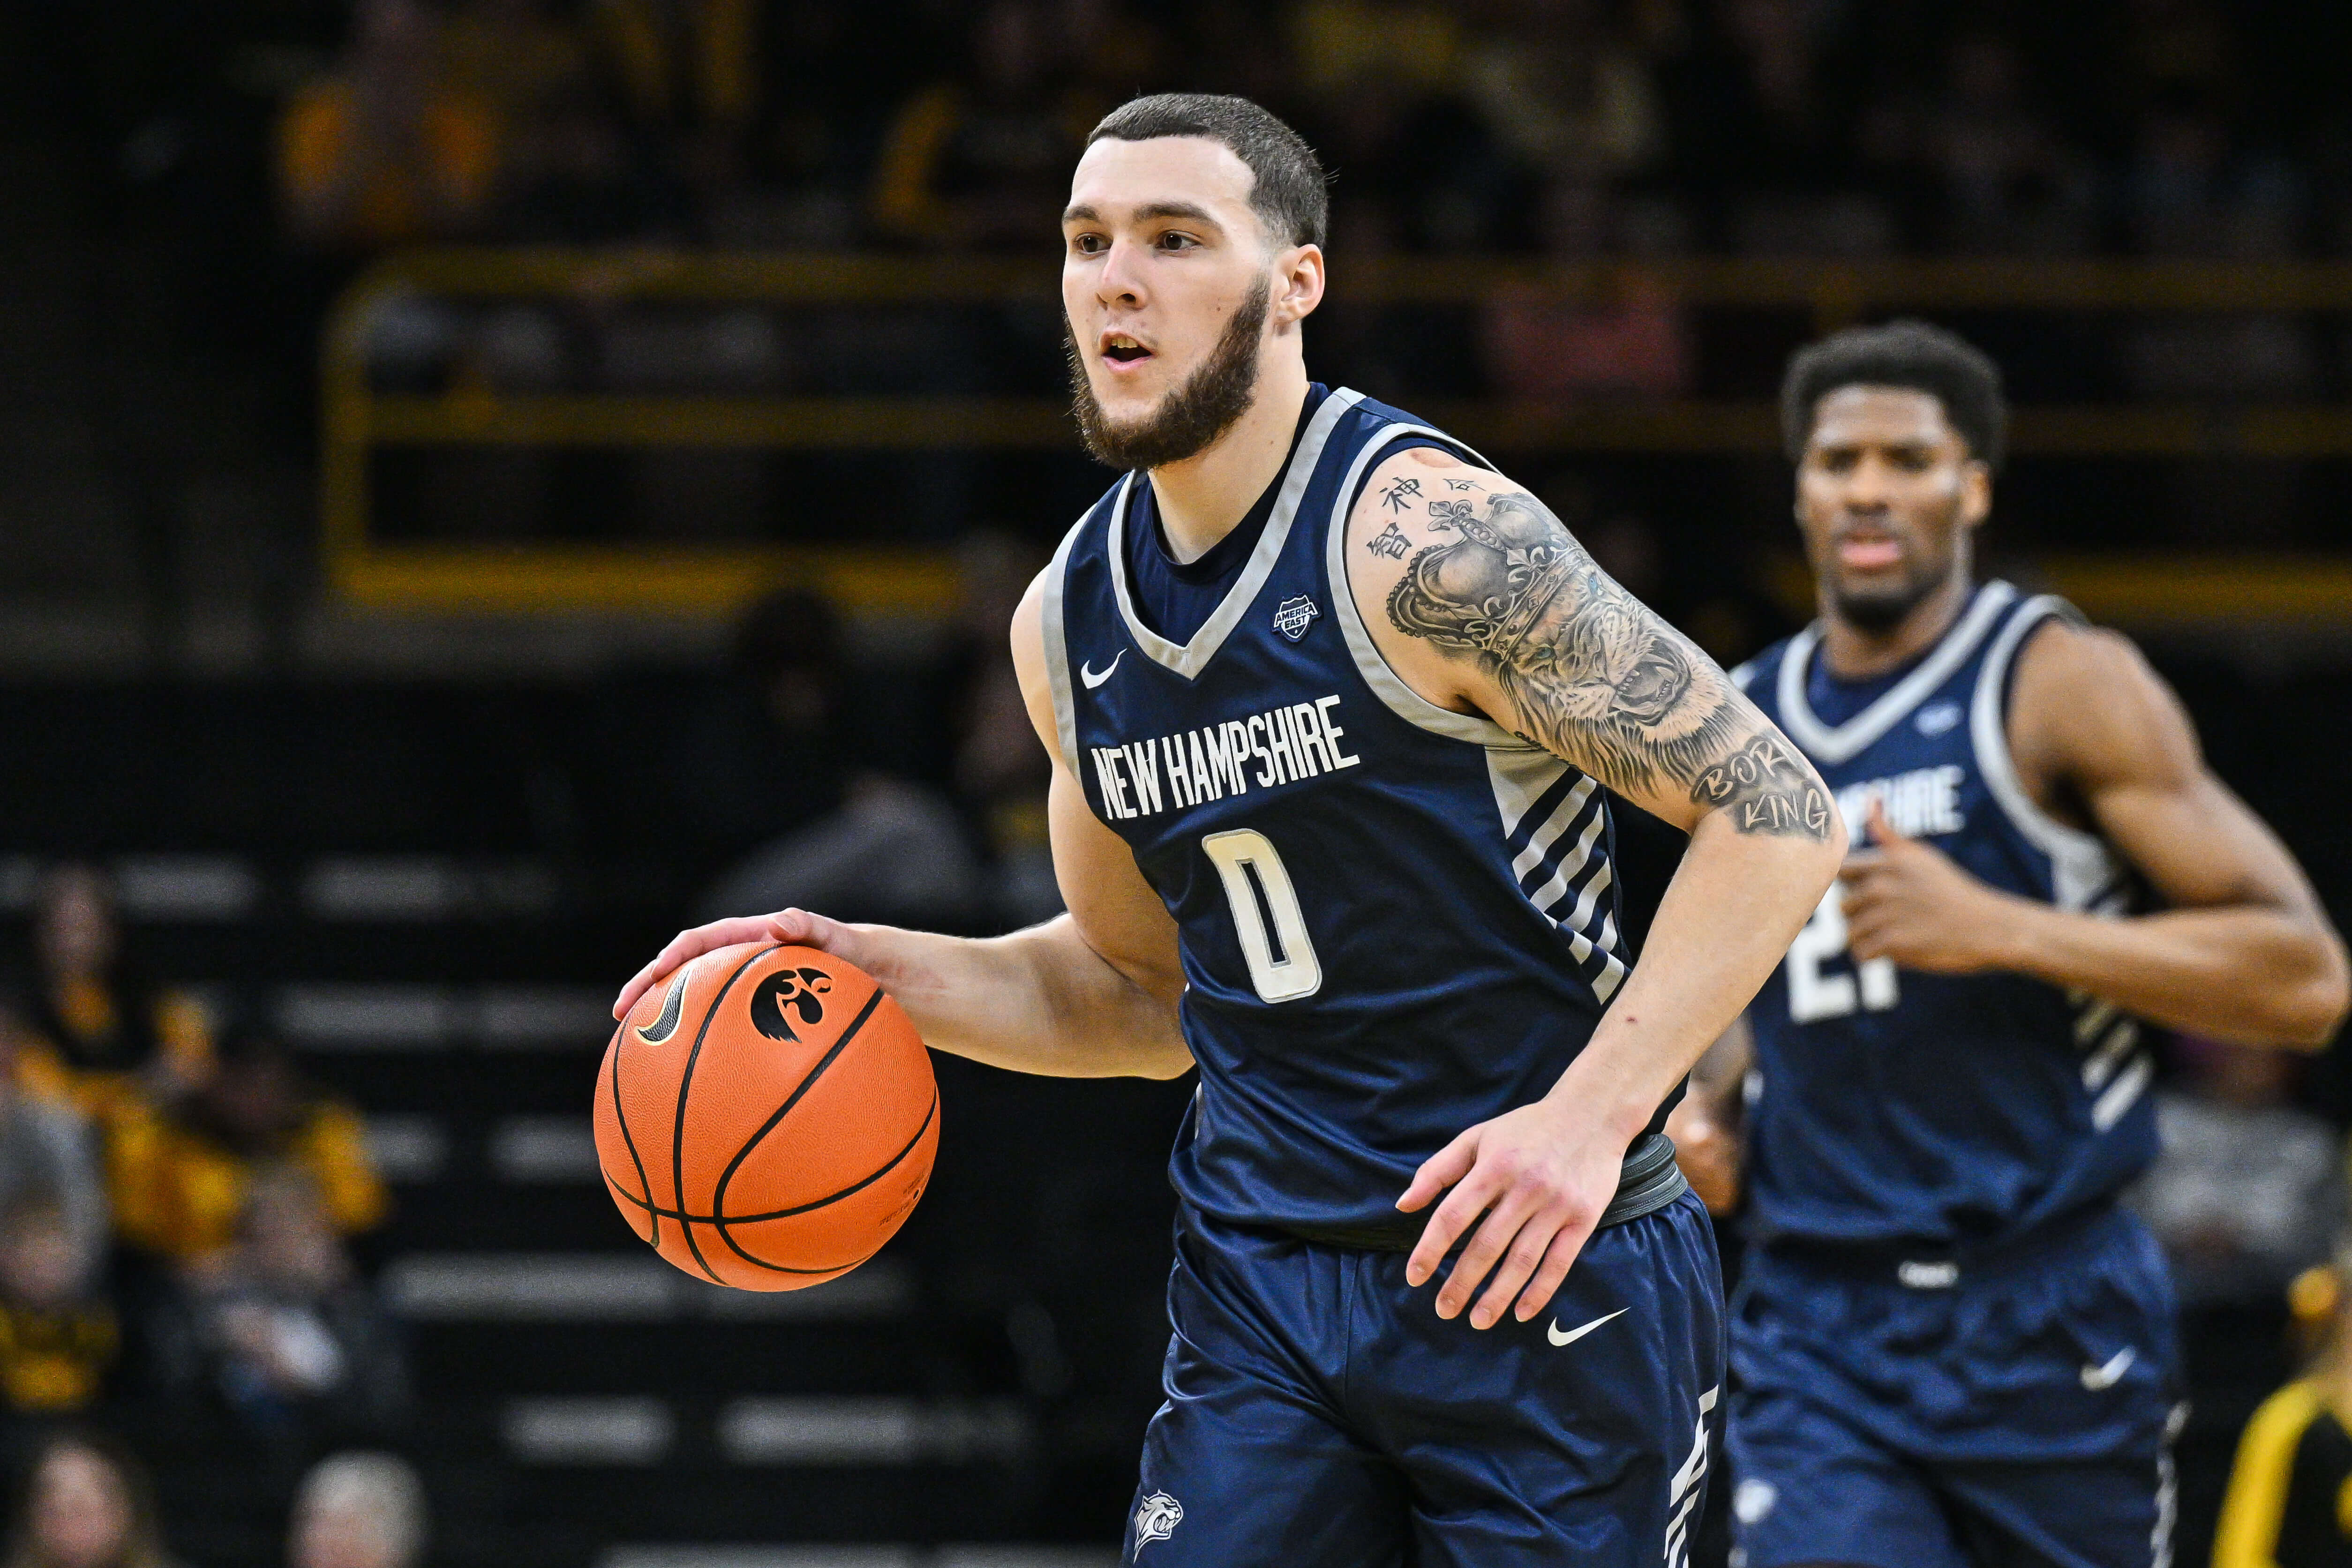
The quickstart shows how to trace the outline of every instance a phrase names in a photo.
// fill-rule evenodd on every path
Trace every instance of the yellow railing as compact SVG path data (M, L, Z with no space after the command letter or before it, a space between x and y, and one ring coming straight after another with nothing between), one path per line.
M953 601L955 572L942 553L864 548L409 544L381 540L371 528L368 461L379 446L471 445L909 450L950 447L1071 451L1076 445L1062 402L1049 398L541 394L466 386L437 396L377 392L368 384L364 335L379 307L397 295L831 307L1055 304L1053 260L445 249L396 255L370 269L339 303L322 344L321 519L329 581L352 601L452 609L568 608L725 611L789 574L860 608L936 613ZM1638 293L1690 306L1792 311L1819 330L1891 310L2116 312L2352 311L2352 265L1954 260L1825 263L1735 258L1553 268L1486 260L1341 260L1338 287L1347 304L1477 304L1506 289L1596 303ZM2341 560L2060 559L2043 563L2054 585L2076 594L2092 612L2129 623L2183 624L2214 621L2352 624L2352 556ZM2128 403L2025 408L2015 414L2012 444L2019 453L2056 455L2326 457L2352 456L2352 406ZM1551 403L1427 401L1419 410L1476 444L1500 452L1771 453L1779 443L1776 412L1765 402L1681 400Z

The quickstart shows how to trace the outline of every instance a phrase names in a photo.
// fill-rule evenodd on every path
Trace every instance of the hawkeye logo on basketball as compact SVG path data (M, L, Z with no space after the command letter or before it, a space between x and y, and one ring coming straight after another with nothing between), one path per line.
M1158 814L1171 801L1179 810L1247 792L1251 787L1266 788L1356 766L1362 759L1342 748L1343 729L1333 718L1340 698L1334 695L1174 735L1090 749L1105 816L1124 821Z
M796 1043L799 1038L783 1012L787 1005L798 1014L801 1023L813 1025L822 1021L824 1009L820 998L833 990L832 977L821 968L803 967L776 972L766 978L755 988L749 1004L751 1019L760 1033L769 1039Z

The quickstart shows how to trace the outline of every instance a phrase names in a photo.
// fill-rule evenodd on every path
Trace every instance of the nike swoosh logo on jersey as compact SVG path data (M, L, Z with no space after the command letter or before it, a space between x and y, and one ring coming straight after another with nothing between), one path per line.
M2136 1349L2127 1346L2118 1352L2103 1365L2094 1366L2086 1364L2080 1370L2080 1381L2086 1390L2096 1392L2112 1387L2136 1361Z
M1547 1338L1554 1347L1563 1347L1573 1343L1617 1317L1623 1315L1631 1309L1620 1309L1615 1312L1591 1321L1572 1330L1562 1331L1555 1318L1547 1330Z
M1085 687L1089 690L1097 688L1111 677L1122 659L1127 649L1122 648L1113 660L1111 664L1098 674L1091 669L1090 661L1082 662L1080 674Z

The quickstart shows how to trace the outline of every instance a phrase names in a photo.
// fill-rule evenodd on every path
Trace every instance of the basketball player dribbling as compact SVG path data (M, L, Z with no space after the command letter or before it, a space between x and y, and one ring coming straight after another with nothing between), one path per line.
M2346 954L2311 888L2283 844L2207 768L2179 704L2125 639L2087 626L2063 602L1973 578L1972 539L1989 512L2007 423L1997 370L1951 333L1911 322L1845 331L1801 352L1790 365L1782 402L1801 533L1819 584L1820 621L1735 674L1831 781L1860 849L1747 1016L1753 1059L1738 1030L1711 1056L1673 1124L1700 1185L1725 1184L1743 1099L1751 1249L1733 1316L1732 1512L1745 1567L2167 1568L2173 1508L2168 1452L2178 1394L2170 1287L2152 1237L2115 1200L2156 1153L2150 1059L2136 1019L2249 1044L2318 1048L2347 1009Z
M688 958L742 940L808 942L873 973L938 1049L1021 1071L1201 1078L1171 1169L1181 1199L1163 1406L1149 1427L1127 1559L1221 1568L1681 1563L1700 1501L1721 1384L1720 1283L1709 1229L1659 1130L1691 1062L1736 1019L1832 883L1845 839L1822 780L1708 659L1607 578L1548 510L1454 440L1355 392L1309 384L1300 339L1324 289L1325 177L1296 132L1244 99L1182 95L1133 100L1095 129L1065 211L1063 288L1079 423L1093 454L1127 476L1076 525L1014 616L1012 647L1036 731L1053 758L1051 841L1068 915L1000 940L965 941L786 911L683 933L629 986L621 1007ZM1691 832L1638 965L1620 928L1606 790Z

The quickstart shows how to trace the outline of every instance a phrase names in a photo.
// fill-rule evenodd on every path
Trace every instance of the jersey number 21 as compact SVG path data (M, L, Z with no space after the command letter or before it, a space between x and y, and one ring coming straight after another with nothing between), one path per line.
M1787 958L1789 1003L1792 1022L1803 1023L1849 1015L1860 1008L1874 1011L1892 1009L1900 998L1895 962L1883 956L1854 964L1853 975L1823 973L1823 963L1844 954L1848 945L1848 930L1843 909L1843 886L1833 883L1790 946Z

